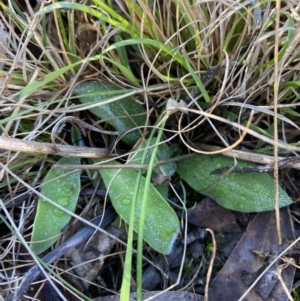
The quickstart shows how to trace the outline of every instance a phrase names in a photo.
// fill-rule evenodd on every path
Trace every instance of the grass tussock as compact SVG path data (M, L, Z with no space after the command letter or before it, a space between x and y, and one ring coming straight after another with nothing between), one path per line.
M279 146L279 154L283 155L299 150L299 95L300 11L298 1L280 1L279 20L276 16L275 2L243 1L114 1L93 0L43 3L31 6L29 2L8 0L0 3L0 24L4 31L0 53L0 132L3 137L46 143L70 144L70 123L53 134L56 124L67 116L77 117L99 129L113 130L108 124L100 122L90 113L88 105L79 104L72 91L79 82L94 80L115 85L117 90L123 90L147 108L149 124L155 125L164 110L169 98L185 102L185 114L178 112L170 116L165 126L164 140L180 149L176 154L185 154L191 151L205 151L199 143L227 148L239 146L258 153L271 155ZM14 290L19 280L19 274L28 264L28 252L21 243L20 237L29 242L36 207L35 196L46 173L56 160L51 154L10 151L6 145L0 156L0 194L2 215L6 217L9 226L1 225L1 249L2 257L0 269L5 276L5 295ZM111 148L112 141L107 135L88 132L85 140L87 145L93 147ZM76 214L80 215L82 210L97 210L96 198L87 204L86 199L82 197L78 202ZM121 144L114 147L119 153L135 150ZM277 119L274 119L274 106L277 110Z

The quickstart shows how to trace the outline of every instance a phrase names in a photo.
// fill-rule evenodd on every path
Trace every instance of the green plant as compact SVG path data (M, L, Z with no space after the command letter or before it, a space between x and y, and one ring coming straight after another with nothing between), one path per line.
M183 155L193 151L203 151L196 146L199 141L207 145L239 145L262 154L277 154L276 145L283 147L278 151L285 155L292 151L298 151L299 115L297 107L299 100L299 76L298 67L300 43L298 38L297 3L283 1L278 20L273 1L258 2L253 6L245 1L222 2L218 1L200 2L187 0L181 1L93 1L81 3L74 1L61 1L40 8L35 12L31 9L20 9L17 2L8 0L0 3L2 19L8 24L11 44L8 52L4 53L5 68L0 70L2 95L0 128L1 134L30 141L53 143L50 137L55 136L66 144L70 142L68 127L57 133L53 130L56 123L67 115L75 116L100 129L97 134L86 131L85 145L108 145L109 135L106 131L117 131L122 142L117 139L114 150L123 156L125 150L131 157L126 164L143 164L152 161L175 159L170 156L162 157L158 152L166 146L175 145ZM273 209L271 177L260 179L260 174L242 175L233 173L210 175L211 170L205 165L199 176L194 172L197 183L189 178L188 161L182 160L179 164L178 173L196 190L214 197L223 205L235 210L254 211ZM9 170L1 186L7 196L14 197L26 190L31 195L37 194L37 186L30 186L25 183L36 183L46 172L37 172L40 162L30 155L8 152L1 157L1 161ZM241 180L234 181L240 177L252 183L263 181L268 189L267 202L254 206L249 200L254 196ZM162 137L156 141L157 127L153 132L153 139L147 140L153 125L158 125L170 97L178 102L178 109L168 120L163 128ZM136 192L152 190L150 182L143 177L144 170L130 170L130 178L134 174L144 187L135 186ZM217 159L232 167L234 162L210 156L202 160L211 160L213 168L218 169ZM234 188L241 187L246 196L246 202L237 192L229 189L231 178ZM22 224L25 230L31 230L33 211ZM290 204L291 200L280 190L280 202L282 206ZM45 168L50 168L57 158L45 161ZM242 140L240 132L241 125L248 125ZM132 250L132 232L129 231L128 249ZM129 293L131 272L129 268L126 275ZM133 228L134 206L128 221ZM131 265L129 258L132 254L128 250L125 265ZM228 192L227 202L221 192L222 188ZM139 109L133 115L130 108L134 106ZM251 110L255 113L252 119L247 120ZM163 173L166 166L154 169ZM250 166L239 161L238 166ZM157 155L151 155L157 146ZM38 158L43 158L44 154L39 152ZM203 163L193 162L201 168ZM185 102L184 110L179 101ZM273 136L278 130L279 138ZM112 114L108 113L105 109L110 108ZM177 168L172 164L172 173ZM12 210L12 216L19 213ZM235 202L229 203L231 197Z
M229 173L225 171L221 174L212 173L217 169L223 168L228 169L234 166L234 159L223 156L212 156L196 154L194 156L184 159L179 162L177 171L182 178L194 189L204 195L213 198L222 206L228 209L244 212L258 212L274 210L274 182L268 173L231 172ZM292 201L285 191L280 188L279 195L279 203L280 207L290 205ZM253 163L238 161L236 167L243 167L256 166Z
M31 240L31 249L37 254L41 253L54 244L60 237L62 228L68 224L71 218L69 214L56 207L55 204L56 204L72 212L75 210L81 186L80 183L80 170L74 171L70 171L55 169L56 170L51 169L44 179L41 190L41 194L46 198L51 200L54 204L52 204L40 197L38 200L37 210L35 216ZM55 165L76 165L80 164L80 158L61 158Z
M145 219L143 223L145 241L149 243L151 247L163 254L169 254L178 235L180 230L180 226L178 218L174 211L167 203L152 184L150 184L147 204L145 215ZM145 201L143 196L146 183L144 177L141 177L137 194L135 205L133 201L138 174L135 170L125 169L106 169L100 168L99 172L105 184L108 189L108 193L114 207L119 214L126 222L130 221L131 206L135 206L134 213L134 230L138 232L139 230L140 215L142 211L142 203ZM116 162L110 161L108 165L119 164Z

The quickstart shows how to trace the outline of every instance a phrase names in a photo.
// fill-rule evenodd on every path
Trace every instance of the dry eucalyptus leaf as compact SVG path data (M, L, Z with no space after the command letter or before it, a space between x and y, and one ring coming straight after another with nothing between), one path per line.
M117 241L106 234L101 232L96 232L91 238L88 242L85 242L79 245L75 248L69 251L66 255L71 258L70 263L71 267L74 267L75 273L77 277L73 277L72 281L77 284L78 287L82 287L82 289L87 289L97 276L102 268L106 257L111 251L116 242ZM111 234L118 238L122 235L122 230L113 226L109 226L106 231Z
M272 254L271 261L283 251L282 246L278 246L278 242L275 227L275 217L274 212L265 212L258 214L253 218L248 226L246 231L238 243L223 267L211 284L209 291L209 300L238 300L249 287L252 282L258 277L266 266L267 257L261 256L253 252L258 251L261 255L268 254ZM247 295L243 300L256 301L269 300L278 300L282 301L289 299L278 281L274 287L274 279L270 278L271 273L265 273L258 283ZM289 211L286 207L280 210L280 225L282 238L293 242L294 234ZM282 276L289 292L292 288L295 270L294 266L290 266L282 272ZM254 275L253 279L248 278Z

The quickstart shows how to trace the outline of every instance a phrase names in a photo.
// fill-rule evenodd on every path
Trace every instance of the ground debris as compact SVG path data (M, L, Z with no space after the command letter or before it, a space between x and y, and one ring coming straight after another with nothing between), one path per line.
M258 277L262 276L251 291L250 290L246 297L240 300L256 301L263 300L288 300L275 272L276 268L280 262L277 260L266 272L265 268L268 267L270 262L284 250L284 245L280 246L277 245L277 238L275 228L275 221L274 212L266 212L262 213L258 213L249 224L246 231L231 254L227 261L212 283L209 292L209 300L239 300L249 287ZM285 208L280 210L280 221L282 237L287 240L294 240L294 234L290 218L290 214L289 209ZM294 278L295 269L293 266L289 266L282 271L282 278L287 288L291 291ZM272 256L258 256L258 252L262 255L272 254Z

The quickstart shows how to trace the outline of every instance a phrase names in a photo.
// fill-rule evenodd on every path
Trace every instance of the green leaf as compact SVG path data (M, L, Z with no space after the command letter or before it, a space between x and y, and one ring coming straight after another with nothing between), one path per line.
M127 163L134 164L148 164L150 161L156 138L151 139L150 147L147 151L146 157L144 162L142 162L143 155L144 151L149 139L144 140L139 146L139 148L135 150L135 152ZM158 146L156 154L156 161L162 161L167 160L171 158L173 153L172 150L167 143L163 143ZM153 172L160 175L171 177L176 171L176 162L171 162L160 166L154 169ZM168 183L155 187L161 195L167 198L169 190L169 183Z
M215 170L224 167L230 167L234 166L234 159L223 156L212 156L199 154L195 154L194 156L184 159L177 163L178 168L177 171L181 178L185 181L194 189L204 195L213 198L222 206L229 209L244 212L257 212L274 210L274 181L270 175L266 173L239 172L237 173L232 172L226 176L223 174L210 174ZM293 202L284 190L279 188L279 201L280 207L288 206ZM256 166L255 164L243 161L239 161L236 167L243 167Z
M163 254L169 254L180 231L179 219L174 211L158 192L152 184L150 184L145 220L144 229L144 240L154 249ZM107 188L112 204L119 215L127 222L129 222L130 216L131 206L133 199L138 174L135 170L125 169L99 169L99 172ZM138 192L138 196L135 209L134 224L134 230L138 232L140 214L143 201L143 194L145 183L145 178L142 176ZM109 162L109 164L120 164L116 162Z
M38 202L37 211L35 216L31 241L31 247L34 253L38 254L44 251L54 244L58 239L60 235L61 229L69 223L71 216L39 197ZM52 200L66 209L73 212L75 210L80 190L80 170L71 173L70 170L51 169L46 176L41 189L41 193L46 197ZM56 165L76 165L80 164L80 158L61 158Z
M102 84L95 81L84 82L76 86L74 90L74 94L79 96L80 102L86 104L98 103L100 105L89 110L100 119L108 119L106 122L114 127L117 131L122 132L128 131L140 126L145 126L147 117L146 111L144 107L133 99L129 97L126 97L109 103L105 103L109 98L122 94L122 90L118 90L116 86L109 84ZM122 141L129 145L134 145L141 136L139 129L129 133L122 137Z
M135 150L135 152L129 160L130 164L149 164L152 153L153 148L155 144L156 139L155 137L151 140L150 145L151 147L148 148L146 157L144 162L142 162L143 153L144 153L147 144L148 139L144 140L139 146L139 149ZM158 145L156 156L156 161L160 161L169 160L172 156L172 151L166 142L162 144ZM172 162L171 162L156 168L153 171L159 174L169 176L171 177L176 171L176 163Z

